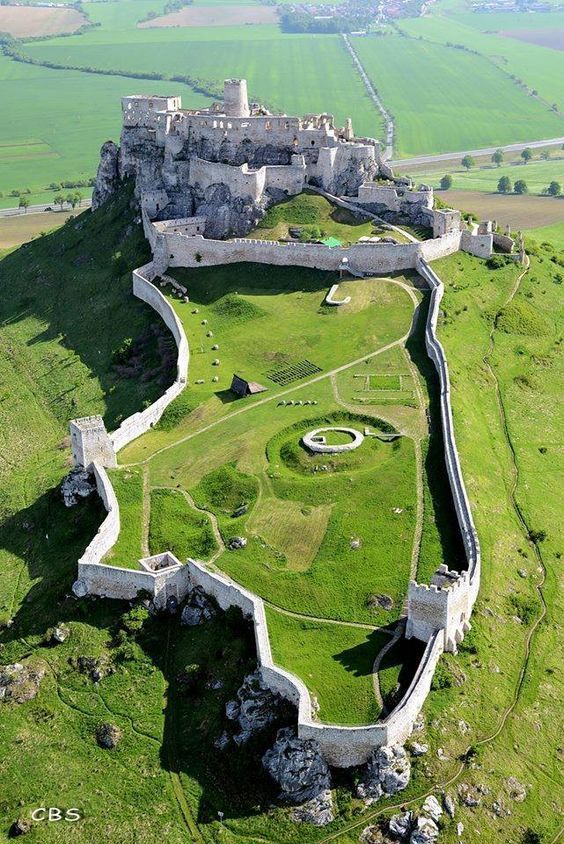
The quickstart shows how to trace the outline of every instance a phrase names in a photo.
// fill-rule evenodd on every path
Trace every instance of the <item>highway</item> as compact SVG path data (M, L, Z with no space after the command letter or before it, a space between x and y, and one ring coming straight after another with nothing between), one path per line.
M401 169L411 165L430 164L446 161L459 160L466 155L470 155L474 157L492 155L498 148L505 152L520 152L526 148L535 149L564 144L564 137L560 137L547 140L540 140L493 147L432 155L427 155L404 159L394 160L388 163L393 167L397 167Z

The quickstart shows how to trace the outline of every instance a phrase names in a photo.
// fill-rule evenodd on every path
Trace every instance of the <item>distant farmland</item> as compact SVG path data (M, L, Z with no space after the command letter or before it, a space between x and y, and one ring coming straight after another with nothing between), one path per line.
M16 37L31 37L44 36L74 32L87 22L87 18L75 9L71 8L49 8L33 6L22 6L0 5L0 32L7 32Z
M437 153L476 148L546 137L555 137L561 134L564 121L535 98L530 97L505 74L483 57L448 46L397 36L356 38L352 39L352 43L366 71L387 107L395 118L397 135L397 154L407 157L412 154Z
M256 24L270 24L277 23L278 19L276 11L273 6L249 5L231 5L227 6L211 5L207 6L190 6L163 16L156 17L138 24L138 28L181 27L221 26Z

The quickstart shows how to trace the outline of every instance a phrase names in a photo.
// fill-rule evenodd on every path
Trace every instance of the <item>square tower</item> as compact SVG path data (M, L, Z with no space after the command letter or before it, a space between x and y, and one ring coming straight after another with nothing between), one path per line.
M93 462L105 467L116 467L117 461L114 447L101 416L88 416L70 421L71 448L74 465L86 468Z

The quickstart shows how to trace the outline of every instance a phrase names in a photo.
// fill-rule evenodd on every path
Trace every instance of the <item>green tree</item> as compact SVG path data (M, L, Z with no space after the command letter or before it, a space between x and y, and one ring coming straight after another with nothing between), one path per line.
M450 189L453 183L453 177L449 174L445 174L440 181L440 186L442 190L446 190Z
M504 157L503 151L501 149L497 149L494 153L491 158L492 162L496 164L497 167L499 167L503 161Z
M75 197L74 193L70 193L66 196L65 200L67 204L68 204L74 209L77 203Z
M83 198L83 194L79 191L74 192L74 196L76 203L80 208Z
M547 189L547 193L552 196L561 196L561 184L556 181L551 181Z
M524 163L527 164L533 157L533 153L531 149L527 148L521 151L521 159L522 157Z
M514 192L517 194L526 194L528 191L528 186L524 180L517 180L514 185Z
M30 202L28 198L24 196L21 196L19 200L19 207L20 209L24 209L24 213L26 213L28 208L30 204Z
M474 158L470 155L466 155L462 158L461 163L461 165L467 170L468 170L475 166L475 162Z
M55 204L59 205L61 210L62 210L64 204L66 200L65 196L63 194L59 193L54 196L53 200Z
M507 176L502 176L498 182L497 191L504 194L510 193L512 189L512 184L510 178Z

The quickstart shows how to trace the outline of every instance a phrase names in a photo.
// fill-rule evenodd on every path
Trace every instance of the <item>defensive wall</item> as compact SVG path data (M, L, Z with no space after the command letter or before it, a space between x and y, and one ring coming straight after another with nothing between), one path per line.
M320 723L313 718L311 697L305 683L273 662L263 600L220 573L209 569L193 559L182 566L169 559L165 567L152 572L147 565L153 558L139 561L139 569L126 569L104 564L103 560L117 540L120 528L119 506L108 475L102 466L93 464L97 487L107 512L106 518L78 563L78 579L73 588L79 594L95 594L118 598L131 598L145 589L162 608L171 594L180 601L192 587L200 586L224 609L236 605L253 621L258 663L265 684L294 703L298 709L298 733L300 737L316 739L328 764L341 768L364 763L376 747L405 742L429 691L436 664L444 649L454 650L469 625L469 616L479 588L480 564L479 546L464 485L454 438L448 370L443 348L435 335L443 286L425 259L425 243L399 244L432 290L425 332L426 347L439 375L446 466L468 561L468 570L462 574L439 570L444 585L410 583L408 595L407 637L414 636L426 642L426 648L416 673L404 697L388 716L375 724L351 727ZM173 332L179 348L177 385L179 393L187 380L188 344L173 309L149 279L155 271L155 265L147 265L133 273L134 292L161 314ZM117 450L151 425L152 414L144 417L145 412L128 419L112 437ZM236 251L243 242L245 250L264 250L263 241L206 242ZM460 241L451 232L437 250L441 254L453 252ZM298 249L280 247L275 254L295 255L308 254ZM183 238L192 241L204 242L204 238ZM324 248L326 254L343 251ZM242 260L254 260L246 251ZM437 244L430 252L436 257Z
M250 196L255 202L259 202L268 188L276 188L290 195L298 194L303 190L306 177L306 165L302 155L292 155L291 165L270 165L251 169L247 163L237 166L209 161L195 157L190 160L189 177L191 185L199 186L202 191L213 185L223 184L229 187L232 195L238 197L245 197Z

